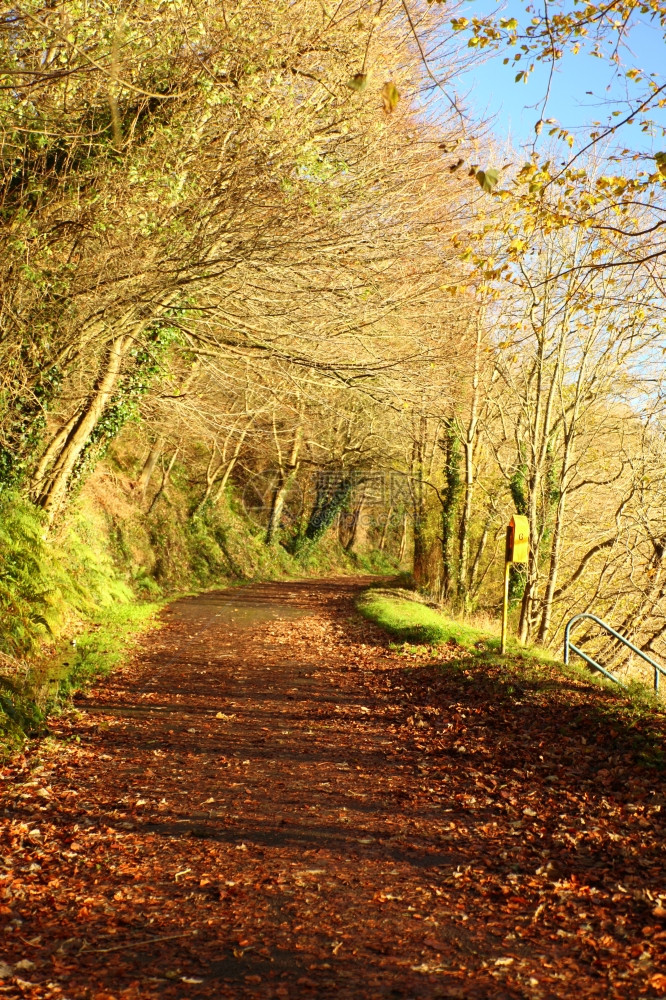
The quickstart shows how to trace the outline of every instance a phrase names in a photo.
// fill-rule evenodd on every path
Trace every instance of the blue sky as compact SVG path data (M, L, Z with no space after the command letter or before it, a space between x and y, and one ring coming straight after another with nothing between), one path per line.
M588 139L594 120L604 123L617 120L609 117L613 109L628 110L627 97L635 97L643 88L627 79L625 70L635 67L654 74L661 83L666 79L666 44L659 28L642 21L628 39L630 51L623 52L623 65L620 70L611 63L582 52L576 56L569 54L562 59L556 72L544 118L553 118L575 135L577 147ZM515 74L524 64L503 66L502 59L514 50L501 50L465 75L458 83L459 93L468 95L468 102L476 112L493 118L493 131L500 141L505 138L515 147L531 146L535 139L534 125L540 115L548 77L548 68L539 64L527 84L514 82ZM627 146L648 154L666 149L666 140L659 128L653 135L642 133L638 127L625 125L618 140L621 148ZM521 25L528 23L529 16L520 0L508 0L503 9L503 16L516 17ZM484 3L470 2L456 16L480 16L488 9ZM553 143L546 135L549 126L544 126L541 143ZM666 126L666 109L660 109L661 125Z

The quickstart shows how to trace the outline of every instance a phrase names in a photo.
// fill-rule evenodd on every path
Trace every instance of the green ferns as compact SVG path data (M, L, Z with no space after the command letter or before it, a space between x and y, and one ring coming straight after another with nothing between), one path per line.
M45 572L45 552L42 536L43 529L38 511L12 491L1 491L0 496L0 652L13 656L22 656L32 651L38 642L50 628L45 614L48 606L48 584Z

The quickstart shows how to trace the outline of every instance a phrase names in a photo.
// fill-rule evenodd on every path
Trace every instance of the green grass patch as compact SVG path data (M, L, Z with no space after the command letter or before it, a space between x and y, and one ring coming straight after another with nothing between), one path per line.
M0 759L19 748L25 738L46 734L48 717L62 708L76 691L84 689L126 662L143 634L157 626L156 617L165 601L118 604L100 609L92 622L72 639L58 644L49 656L42 656L26 667L22 675L11 679L0 676Z
M56 688L56 698L59 703L73 692L91 685L98 677L106 675L126 662L143 634L157 626L156 616L165 602L134 603L114 606L101 612L99 619L90 629L75 637L61 657L56 670L52 669L46 679L49 685Z
M430 646L453 642L468 652L491 649L499 651L499 639L490 633L467 624L454 621L429 605L416 594L399 589L372 588L362 594L357 603L358 610L367 618L382 628L400 642Z
M567 666L549 651L535 646L523 647L516 639L508 637L506 655L500 655L500 638L497 634L469 623L456 621L427 602L418 592L397 588L388 588L377 586L364 591L357 601L357 609L368 619L380 627L400 643L412 645L424 649L453 643L472 656L459 659L467 665L481 658L488 663L502 663L507 670L514 668L521 674L534 668L556 666L562 673L577 679L596 684L619 695L620 689L600 674L593 674L585 665L571 664ZM654 700L645 685L633 685L635 701L653 704Z

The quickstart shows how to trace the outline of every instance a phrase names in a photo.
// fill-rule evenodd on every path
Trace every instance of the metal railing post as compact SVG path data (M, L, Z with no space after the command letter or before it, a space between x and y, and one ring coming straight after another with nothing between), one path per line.
M619 685L625 687L618 677L603 667L581 650L571 643L571 627L580 620L590 620L594 622L654 668L654 687L655 695L659 694L661 673L666 675L666 670L651 657L595 615L584 613L573 616L568 622L565 628L564 641L564 664L569 665L570 651L575 652L591 666Z
M570 630L573 619L571 619L567 624L565 628L564 643L564 661L565 665L569 665L569 644Z

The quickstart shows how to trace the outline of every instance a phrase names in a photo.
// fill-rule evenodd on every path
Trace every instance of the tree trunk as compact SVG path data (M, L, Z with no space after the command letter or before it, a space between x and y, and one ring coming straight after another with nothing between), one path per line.
M461 489L460 476L460 459L459 442L453 419L449 417L446 421L445 440L445 486L442 510L442 591L441 595L443 600L448 600L454 587L455 579L455 560L453 550L453 543L455 535L455 524L459 506Z
M302 441L302 427L300 424L295 431L290 456L286 468L281 465L278 474L278 479L272 495L266 535L266 544L273 545L277 540L283 508L290 485L299 465L298 458Z
M393 506L391 505L388 509L384 522L378 546L379 552L384 552L385 550L389 527L393 512Z
M208 499L223 463L214 464L217 452L217 445L214 441L206 471L206 486L202 496L191 513L192 518L196 517L202 510Z
M481 559L487 543L490 525L490 518L488 517L484 523L482 532L470 570L469 575L468 588L470 596L474 597L476 594L476 589Z
M115 389L126 352L132 342L132 338L123 335L114 340L109 351L105 367L98 380L97 386L92 396L69 432L50 474L38 496L38 502L48 514L49 524L53 521L65 498L72 473L96 425Z
M457 585L459 600L466 606L467 596L471 581L469 577L469 533L471 520L474 485L474 441L469 439L463 442L465 465L465 478L463 490L463 498L458 537L458 578Z
M137 487L143 499L150 482L164 445L164 435L159 435L153 444L145 461L140 475L137 481Z
M365 506L365 493L363 493L353 512L350 537L345 547L346 551L351 552L355 552L358 548L362 546L366 536L363 514Z
M551 622L553 600L556 589L560 563L562 543L562 530L566 500L566 494L561 494L558 506L551 547L551 554L548 578L544 595L540 626L537 640L542 644L546 641Z
M428 541L424 530L425 526L424 522L420 520L414 522L413 528L414 538L413 569L414 578L418 586L425 586L429 581L429 550Z
M470 550L470 530L475 482L475 463L479 414L480 390L480 371L482 344L485 327L485 307L476 318L476 337L472 389L469 417L462 442L464 454L464 476L463 497L458 536L458 575L457 588L459 600L464 610L468 610L470 594L478 567L480 552L485 544L485 537L475 559L473 567L469 570Z
M310 514L305 533L297 539L295 545L295 552L309 544L313 544L319 541L333 523L338 514L346 509L353 490L354 484L352 479L343 473L336 484L323 483L318 487L314 506Z
M398 558L398 564L402 565L406 554L407 542L407 537L408 515L406 511L403 514L403 519L401 535Z
M160 497L162 496L168 483L172 469L180 449L180 442L172 456L167 467L163 471L161 483L152 500L148 509L148 514L151 513Z
M30 493L38 500L46 476L53 463L56 459L78 419L81 411L77 408L67 422L56 432L40 460L32 478Z
M245 439L256 416L252 416L249 421L240 434L232 455L226 465L224 473L221 479L212 504L216 504L221 500L232 472L239 457ZM224 454L226 454L226 443L224 449Z
M233 455L227 464L225 471L221 479L213 501L215 505L221 500L232 472L234 468L240 452L240 446L238 452Z
M284 479L280 477L279 483L273 491L266 534L266 544L271 545L276 543L287 492L287 486Z
M540 466L535 465L530 476L527 503L527 512L530 541L526 580L522 601L519 628L520 641L524 644L530 640L534 623L534 610L536 601L539 571L539 547L541 540L538 503L543 481Z

